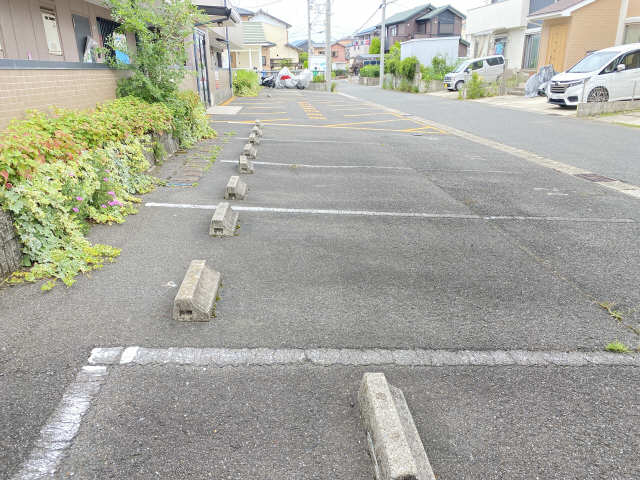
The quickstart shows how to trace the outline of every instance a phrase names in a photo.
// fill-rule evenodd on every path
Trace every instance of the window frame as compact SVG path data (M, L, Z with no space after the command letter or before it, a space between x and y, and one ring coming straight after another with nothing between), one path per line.
M44 37L48 54L48 55L59 56L64 56L64 51L61 38L59 25L58 16L55 6L49 6L41 4L39 8L40 16L42 22L43 28ZM55 23L55 32L57 36L59 51L52 51L50 47L48 32L46 25L47 20L51 21L52 19ZM47 19L44 17L47 15L51 16L54 18Z

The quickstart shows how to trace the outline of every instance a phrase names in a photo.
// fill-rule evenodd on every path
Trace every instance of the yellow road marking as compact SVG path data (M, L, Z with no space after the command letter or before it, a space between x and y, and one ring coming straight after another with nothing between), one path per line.
M355 117L368 116L373 115L370 113L364 113L360 114L345 114L342 116L347 117ZM382 112L382 114L388 114L397 116L398 115L390 112Z
M369 128L365 127L343 126L332 126L312 124L301 124L279 123L272 123L278 119L264 120L264 123L274 126L298 127L309 128L317 128L340 129L347 129L365 131L397 132L404 133L409 133L405 130L395 129ZM215 123L242 124L250 124L254 121L228 121L221 120L212 122ZM427 126L425 128L433 130L428 133L438 134L445 134L445 131L432 127Z
M218 105L221 106L225 106L227 105L236 99L236 98L237 97L233 96L228 99L220 104Z
M352 122L346 123L334 124L324 125L327 127L335 127L352 125L371 124L383 123L394 122L397 120L393 119L389 119L387 120L368 121L358 122Z

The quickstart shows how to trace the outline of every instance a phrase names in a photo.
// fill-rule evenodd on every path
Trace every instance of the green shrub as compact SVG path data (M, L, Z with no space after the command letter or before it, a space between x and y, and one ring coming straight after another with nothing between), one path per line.
M198 141L203 138L210 138L216 134L209 126L205 108L201 102L198 94L192 91L183 91L178 93L171 99L167 103L173 118L173 136L178 140L181 147L185 148L189 148Z
M401 48L399 42L395 42L391 47L389 53L385 55L385 73L390 73L396 75L400 75L401 57Z
M304 69L308 69L309 67L308 60L304 60L303 63L303 67Z
M381 45L381 41L379 37L373 37L370 42L370 44L368 53L371 54L378 54L380 53Z
M383 83L383 89L393 90L393 82L390 80L384 80Z
M334 77L337 76L346 76L348 72L344 69L336 69L338 70L334 70Z
M330 88L331 92L335 92L336 88L337 88L337 84L336 82L332 82Z
M466 98L471 99L481 98L487 96L488 94L487 90L482 80L479 76L477 72L473 72L470 80L466 85Z
M150 166L144 153L155 148L150 135L173 131L182 120L192 136L214 134L205 122L198 96L193 91L178 95L188 106L172 118L172 107L160 103L150 104L133 97L122 98L100 105L93 111L56 110L54 117L35 111L29 113L26 119L12 122L0 136L0 206L12 214L16 231L23 245L23 265L31 269L14 273L8 280L9 284L48 278L54 279L42 285L43 291L52 288L57 278L67 285L72 285L77 274L98 268L118 255L120 250L109 246L90 243L84 236L91 223L122 223L127 215L136 212L134 205L141 201L133 195L149 192L157 181L145 173Z
M610 352L617 353L626 353L630 352L630 349L623 343L616 340L606 345L605 349Z
M317 74L313 77L312 82L318 83L322 83L325 81L325 77L324 74Z
M419 66L419 62L416 56L408 57L401 61L400 70L401 75L408 80L412 81L415 77L416 72Z
M233 75L233 87L234 95L239 96L256 96L260 90L257 72L246 70L236 70Z
M378 65L364 65L360 70L360 76L363 77L379 77L380 75L380 66Z

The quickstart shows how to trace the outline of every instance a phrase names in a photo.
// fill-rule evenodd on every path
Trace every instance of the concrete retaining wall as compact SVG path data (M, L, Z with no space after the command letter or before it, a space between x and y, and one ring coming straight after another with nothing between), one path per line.
M0 209L0 279L4 278L14 271L18 269L22 256L22 247L13 227L12 220L10 214Z
M326 91L326 82L311 82L306 89L314 91Z
M598 115L606 113L613 113L622 112L640 109L640 100L634 100L632 101L622 101L602 102L580 103L577 108L577 116L580 117Z
M358 82L359 84L369 86L375 86L379 85L379 78L377 77L359 77Z

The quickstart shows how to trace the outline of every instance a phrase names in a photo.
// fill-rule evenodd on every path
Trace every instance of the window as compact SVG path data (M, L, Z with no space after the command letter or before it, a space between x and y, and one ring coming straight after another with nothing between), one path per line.
M496 66L500 64L499 59L499 57L493 57L486 59L486 60L489 66Z
M624 37L624 44L640 42L640 23L634 23L632 24L627 24L625 28Z
M446 35L453 34L454 32L455 21L454 17L452 13L447 10L437 17L438 19L438 33L442 35Z
M389 29L389 35L392 36L397 36L397 26L394 26Z
M3 41L2 32L0 29L0 58L4 58Z
M624 56L620 62L620 63L625 65L626 69L627 70L640 68L640 51L634 51Z
M54 55L63 55L63 53L58 29L57 18L55 11L45 8L41 8L41 14L43 22L45 37L47 43L49 54Z
M266 56L263 55L262 58L262 66L266 66Z
M337 54L338 52L334 50L332 50L331 55L332 57L336 57L338 56Z
M473 62L470 66L471 70L477 70L483 68L483 60L478 60L480 61Z

